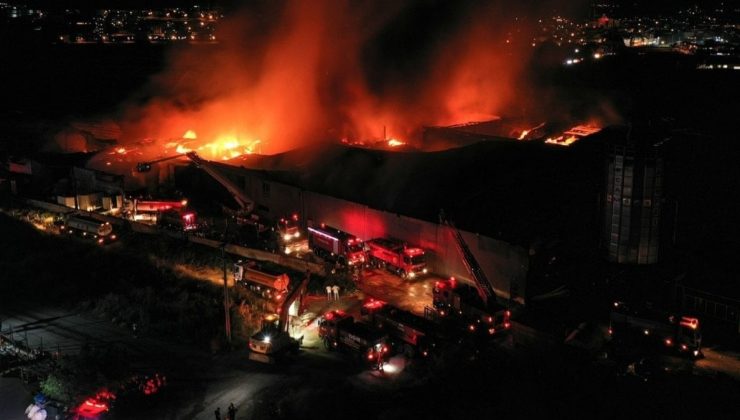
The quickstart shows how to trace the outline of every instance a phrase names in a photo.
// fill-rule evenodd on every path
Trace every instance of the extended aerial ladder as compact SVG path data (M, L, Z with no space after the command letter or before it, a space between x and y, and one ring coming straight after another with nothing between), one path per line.
M248 214L252 212L255 206L254 201L245 194L241 188L216 169L211 162L202 159L196 152L192 151L185 154L185 156L193 162L198 168L202 169L223 186L232 196L240 207L243 214ZM183 155L176 155L145 162L139 162L137 165L137 172L149 172L154 164L176 159L182 157Z
M252 212L255 206L254 201L245 194L241 188L225 176L219 171L209 162L203 159L195 152L192 151L185 154L197 167L202 169L223 186L230 193L241 208L244 214L248 214Z
M144 172L149 172L152 168L152 166L158 163L162 162L177 159L183 156L179 154L177 155L165 157L150 161L142 162L137 163L137 172L143 173Z
M460 232L455 226L454 223L440 216L441 223L447 226L455 241L456 246L467 270L473 279L475 284L476 289L483 302L488 305L490 301L495 300L495 293L483 270L470 250Z

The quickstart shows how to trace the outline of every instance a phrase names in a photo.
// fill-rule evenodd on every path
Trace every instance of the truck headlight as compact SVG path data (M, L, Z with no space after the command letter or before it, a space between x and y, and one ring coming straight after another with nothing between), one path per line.
M421 271L425 274L428 273L428 269L426 268L425 268Z

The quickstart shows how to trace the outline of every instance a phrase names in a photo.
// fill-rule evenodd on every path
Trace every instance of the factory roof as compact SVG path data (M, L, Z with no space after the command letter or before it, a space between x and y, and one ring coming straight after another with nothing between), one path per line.
M598 233L598 194L603 175L602 149L597 135L568 147L533 142L510 140L481 142L467 146L438 152L394 152L325 144L249 161L250 171L258 170L262 177L308 190L367 205L373 208L437 223L441 211L461 229L517 243L527 244L539 237L560 233L571 233L588 228Z

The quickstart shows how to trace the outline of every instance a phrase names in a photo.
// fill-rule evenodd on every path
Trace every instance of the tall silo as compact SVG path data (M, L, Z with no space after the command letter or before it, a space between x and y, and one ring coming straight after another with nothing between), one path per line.
M626 134L607 141L606 164L606 187L604 205L603 243L606 249L607 258L610 262L644 265L658 263L661 245L660 241L661 223L664 204L664 164L663 151L666 141L663 137L647 132L638 134L630 128Z

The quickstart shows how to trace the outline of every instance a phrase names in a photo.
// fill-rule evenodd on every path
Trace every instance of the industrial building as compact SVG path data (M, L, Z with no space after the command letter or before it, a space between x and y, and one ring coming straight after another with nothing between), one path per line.
M654 136L642 137L633 135L630 129L625 137L616 137L608 143L606 170L606 192L605 196L603 240L607 253L607 257L610 262L637 264L653 264L658 262L662 211L664 202L663 191L664 165L662 150L666 145L666 139Z
M448 225L439 221L450 221L458 229L492 285L499 298L523 303L531 296L561 285L539 281L548 277L553 258L564 246L573 249L597 249L599 226L599 198L603 177L602 142L598 134L567 147L547 144L543 140L524 141L503 137L488 137L483 141L471 141L469 145L438 152L392 152L330 144L292 151L274 156L250 156L223 164L214 163L255 201L258 210L275 218L298 211L308 224L326 223L366 239L391 236L426 249L432 272L470 279ZM456 134L454 127L443 130Z

